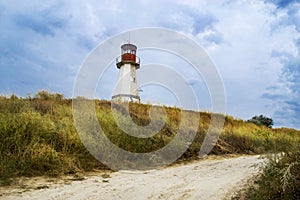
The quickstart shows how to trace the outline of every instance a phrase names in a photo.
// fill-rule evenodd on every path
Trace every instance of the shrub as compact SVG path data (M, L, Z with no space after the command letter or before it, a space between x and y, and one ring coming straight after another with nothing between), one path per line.
M273 126L273 119L270 118L262 115L257 116L251 117L253 118L247 121L250 122L251 122L257 125L264 125L270 128Z

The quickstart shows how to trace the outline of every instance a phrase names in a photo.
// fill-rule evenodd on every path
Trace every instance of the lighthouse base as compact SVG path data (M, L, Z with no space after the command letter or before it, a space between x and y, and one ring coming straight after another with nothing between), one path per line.
M118 94L113 96L112 95L112 100L114 101L129 102L140 102L140 97L136 95L126 94Z

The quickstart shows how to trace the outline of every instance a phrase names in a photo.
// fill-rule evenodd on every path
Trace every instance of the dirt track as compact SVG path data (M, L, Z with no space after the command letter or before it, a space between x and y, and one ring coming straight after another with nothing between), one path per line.
M236 190L246 182L246 180L258 172L258 167L255 165L264 162L259 156L240 156L242 157L217 159L207 159L184 165L178 165L158 170L142 171L121 171L110 174L110 177L103 177L99 174L88 176L83 181L76 181L56 183L52 183L45 181L41 184L39 179L30 182L32 188L37 188L28 190L24 189L11 187L7 188L0 188L0 199L64 199L106 199L112 199L116 200L121 199L195 199L210 199L215 200L227 198Z

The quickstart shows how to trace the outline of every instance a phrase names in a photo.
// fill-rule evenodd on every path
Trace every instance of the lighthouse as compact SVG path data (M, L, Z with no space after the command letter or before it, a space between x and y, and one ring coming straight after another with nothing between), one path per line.
M116 58L116 65L119 70L118 80L112 97L112 100L123 101L138 102L140 101L140 97L138 95L138 87L136 74L136 70L139 69L140 65L140 60L138 56L136 56L137 48L135 45L128 43L127 44L123 44L121 47L121 54L120 56Z

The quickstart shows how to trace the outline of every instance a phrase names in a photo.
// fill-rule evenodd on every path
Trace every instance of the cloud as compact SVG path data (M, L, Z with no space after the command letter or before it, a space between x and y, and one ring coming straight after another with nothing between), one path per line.
M228 99L228 109L233 115L247 118L260 113L273 117L277 126L286 126L299 127L298 113L294 102L299 102L296 90L299 90L299 80L295 79L296 72L298 69L295 58L299 57L299 42L297 39L299 36L299 5L295 2L291 3L279 8L272 3L264 3L260 1L256 1L246 6L245 1L225 1L217 3L206 3L205 6L217 20L213 27L222 37L222 43L213 45L210 41L207 46L203 41L205 33L199 36L199 42L204 45L211 57L218 67L223 78ZM188 4L200 10L203 6L197 0L191 0ZM286 111L284 118L281 114ZM239 112L243 109L243 113Z
M279 29L284 26L290 26L290 27L295 29L298 33L300 30L300 11L299 13L300 7L300 2L298 1L294 1L294 3L287 6L281 9L275 10L277 11L273 13L277 18L277 19L272 26L273 31L275 31Z
M33 19L26 16L18 15L20 16L15 16L15 18L14 20L17 25L19 25L19 27L24 29L29 28L37 32L38 33L46 35L54 36L54 32L50 29L48 24L44 24L43 22L38 22Z
M299 105L300 99L300 60L299 55L296 57L292 57L287 61L283 62L284 66L281 76L281 81L283 82L284 86L286 89L286 93L287 95L282 98L282 102L280 102L283 106L276 110L275 115L277 118L281 118L282 124L288 124L292 126L297 126L300 122L299 116L300 112L300 103ZM288 113L288 117L282 119L282 115L286 116ZM294 120L291 124L290 120ZM271 100L275 100L277 99L273 99Z
M193 39L203 47L216 65L224 81L228 99L228 113L238 117L246 119L258 114L263 114L273 117L278 126L285 125L299 128L299 83L300 11L299 1L268 0L264 1L255 0L250 3L245 0L237 0L205 1L199 0L177 1L156 1L144 0L132 2L119 0L87 1L35 1L22 1L17 3L8 1L0 3L0 94L16 93L20 95L33 94L41 88L63 93L67 96L71 96L74 79L81 64L89 53L97 44L114 35L127 30L146 27L159 27L166 28L181 32ZM188 79L188 83L199 90L199 97L206 92L203 88L203 81L184 68L181 62L173 60L171 64ZM113 68L107 71L109 78L103 82L103 88L110 88L117 77L117 70ZM104 98L109 98L110 93L105 93ZM130 38L133 43L135 38Z
M195 10L186 6L179 5L170 1L159 2L147 1L140 1L133 4L124 3L123 1L102 1L101 3L97 1L85 2L47 1L42 3L38 1L32 1L26 3L22 2L18 6L11 2L3 2L0 4L1 14L1 24L2 33L0 37L1 53L1 65L2 71L7 73L12 70L19 73L9 72L9 84L3 84L0 88L0 92L5 93L14 92L20 95L25 95L25 93L34 93L37 87L55 90L66 93L66 96L70 96L72 89L72 78L74 80L76 72L86 56L97 44L105 39L123 31L139 27L155 26L169 28L192 34L198 34L200 31L209 29L215 21L211 15L203 13L199 13Z
M203 32L206 30L214 30L214 24L218 21L212 14L188 7L183 5L176 9L179 9L180 15L184 18L188 17L191 18L191 24L188 25L192 25L192 29L191 31L193 35L198 35L198 34Z
M27 9L22 9L17 6L13 7L11 2L5 4L0 6L4 12L2 14L0 44L2 48L0 50L2 76L9 80L2 84L0 89L1 93L15 93L19 95L24 95L28 93L32 94L41 89L45 89L65 93L70 96L73 81L71 77L75 76L77 67L84 58L90 49L87 50L81 47L87 44L80 44L80 37L70 32L68 27L71 20L70 15L64 14L62 10L64 5L58 2L51 4L45 4L33 2L27 4Z
M282 65L282 68L278 78L278 86L273 88L269 88L267 93L263 97L272 101L272 103L276 108L274 115L280 125L299 127L300 121L299 117L300 113L300 104L299 106L300 98L300 15L299 10L300 6L300 2L296 1L287 1L286 4L275 3L281 8L274 13L274 15L279 16L273 24L272 32L276 34L276 33L288 30L293 33L290 38L290 44L292 44L292 48L279 48L271 53L272 57L277 58ZM273 96L281 96L277 98Z
M299 0L266 0L266 2L270 2L275 4L278 8L285 8L290 5L294 3L299 2Z

